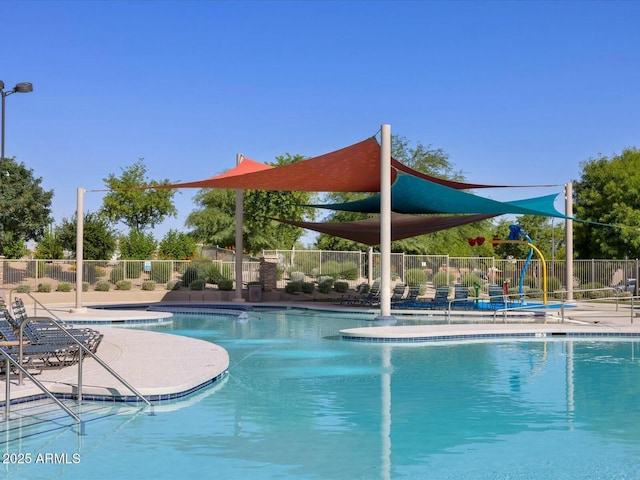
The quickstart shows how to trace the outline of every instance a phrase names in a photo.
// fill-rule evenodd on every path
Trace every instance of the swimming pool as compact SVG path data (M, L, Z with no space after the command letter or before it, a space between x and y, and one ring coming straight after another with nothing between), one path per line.
M525 341L448 344L386 344L343 341L337 337L340 329L372 325L364 316L286 310L251 313L246 321L230 315L179 315L169 324L143 328L206 339L227 348L230 356L229 376L221 383L181 400L156 406L154 415L131 414L130 410L87 424L85 436L79 437L69 428L50 435L27 438L2 446L5 455L31 454L31 464L3 463L7 478L51 479L164 478L286 479L540 479L637 478L640 466L640 343L625 341ZM59 462L35 463L38 454L56 454Z

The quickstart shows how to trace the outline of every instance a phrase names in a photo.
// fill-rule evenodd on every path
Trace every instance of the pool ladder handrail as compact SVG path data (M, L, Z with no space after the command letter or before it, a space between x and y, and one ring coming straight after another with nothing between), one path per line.
M147 399L97 355L86 347L84 344L67 331L63 324L64 322L49 309L30 294L26 293L34 302L34 310L37 314L37 307L39 306L53 317L38 317L38 321L46 320L52 323L76 344L80 347L78 362L78 373L77 400L80 404L83 396L82 391L82 375L83 353L87 354L92 358L140 400L153 411L153 404ZM19 360L22 361L24 340L23 331L25 324L30 321L29 317L20 324L19 341ZM21 368L19 371L19 381L21 385L23 381L23 373ZM11 295L15 289L10 291L10 303L11 301Z
M0 353L4 358L6 366L5 387L5 418L8 422L10 418L11 400L11 366L17 368L20 373L20 379L24 375L32 381L40 390L69 416L75 421L78 426L78 434L84 435L84 421L67 406L63 403L26 369L22 366L20 362L15 360L5 351L0 348Z

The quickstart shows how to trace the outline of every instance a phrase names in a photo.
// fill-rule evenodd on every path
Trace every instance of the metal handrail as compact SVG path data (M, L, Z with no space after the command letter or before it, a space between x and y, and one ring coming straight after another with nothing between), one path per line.
M5 350L0 349L0 354L5 357L6 367L6 376L5 381L6 383L5 416L7 420L9 420L11 400L11 394L10 390L11 384L11 370L10 365L12 365L18 369L21 375L25 375L48 397L52 400L66 413L75 420L79 427L79 434L84 436L84 423L81 418L77 415L63 403L40 382L23 367L19 362L14 360ZM20 356L20 363L22 359Z
M51 315L54 318L44 317L37 318L40 321L45 320L50 322L58 328L76 344L80 347L80 357L78 363L78 402L82 402L82 356L83 352L87 354L97 362L123 385L127 388L139 399L149 407L153 408L151 402L147 399L99 357L90 350L80 341L67 330L62 323L65 323L60 319L50 310L29 293L27 294L34 302ZM31 320L27 318L20 324L19 339L19 358L22 362L23 354L23 345L24 339L23 332L25 324ZM22 384L22 370L20 370L20 384ZM11 294L14 290L10 290L10 302L11 300Z

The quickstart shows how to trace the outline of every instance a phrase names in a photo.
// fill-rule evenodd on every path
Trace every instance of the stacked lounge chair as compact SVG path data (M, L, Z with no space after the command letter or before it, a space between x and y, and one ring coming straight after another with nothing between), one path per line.
M68 337L71 335L93 353L95 353L103 337L98 331L90 328L76 328L65 326L65 332L61 331L58 327L53 324L49 318L45 317L39 317L29 318L26 312L26 308L21 298L16 298L12 305L13 312L12 323L14 330L18 330L24 322L23 332L27 340L31 343L46 343L53 344L60 343L65 344L73 341Z

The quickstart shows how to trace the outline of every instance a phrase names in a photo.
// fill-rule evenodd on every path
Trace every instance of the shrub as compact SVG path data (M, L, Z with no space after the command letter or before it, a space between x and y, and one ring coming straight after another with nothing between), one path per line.
M219 280L217 284L219 289L220 290L225 291L229 291L233 290L233 284L234 284L233 280L224 278Z
M166 283L166 290L179 290L181 286L181 282L176 280L171 280Z
M221 273L220 268L218 263L211 263L203 266L199 273L201 277L203 277L206 283L212 284L216 284L219 280L223 278Z
M205 280L201 278L199 278L190 282L189 287L192 290L204 290L205 286Z
M314 292L315 288L315 287L314 283L310 282L302 282L301 287L302 292L306 294L310 294Z
M291 282L304 282L304 281L306 277L305 273L300 271L294 271L290 273L289 277Z
M353 261L346 261L342 263L340 271L340 278L348 280L356 280L359 276L359 272L358 265Z
M406 277L406 281L407 285L412 286L422 285L426 283L427 279L426 278L426 274L424 270L417 268L407 270L405 277Z
M348 282L341 281L337 281L334 286L335 291L339 293L346 293L348 290L349 286Z
M171 279L172 271L172 263L169 261L154 261L151 265L150 275L150 279L158 283L167 283Z
M106 276L106 268L99 266L94 266L90 265L89 267L94 269L96 278L97 277L102 277Z
M129 260L125 262L126 266L126 278L132 279L136 279L140 277L142 273L144 265L144 262L140 261L133 260Z
M121 280L117 282L115 286L116 290L131 290L132 286L132 282L128 280Z
M82 285L82 291L84 292L88 292L89 290L89 286L90 286L89 282L83 282Z
M336 261L331 260L323 263L322 266L322 274L327 276L331 276L332 278L337 279L340 277L341 269L341 264Z
M59 282L57 286L57 291L60 292L68 292L72 291L72 284L69 282Z
M333 284L333 279L329 276L328 279L323 280L319 282L318 287L318 289L321 293L326 294L330 292L332 288Z
M156 288L156 282L152 280L146 280L144 281L143 281L141 286L142 290L147 291L154 291Z
M182 285L183 283L187 287L191 285L191 283L199 278L199 276L197 268L190 266L185 271L182 276ZM199 288L202 289L202 287Z
M124 280L124 268L122 265L118 265L111 270L109 278L111 283L115 284L119 281Z
M285 287L285 292L289 294L297 293L302 291L302 283L304 282L296 281L294 282L288 282Z
M26 284L21 284L17 286L16 291L19 293L30 293L31 289L30 285Z
M451 284L453 280L453 276L449 273L445 271L440 271L436 273L435 273L433 277L433 284L435 287L442 286L446 286Z
M95 291L109 291L111 286L109 282L102 280L104 281L100 281L96 282L95 287L94 286Z
M37 291L43 293L47 293L51 292L52 288L52 285L49 283L44 282L37 285Z
M481 285L483 284L482 280L478 275L471 273L467 273L460 276L460 284L465 285L469 287L473 287L476 284Z

